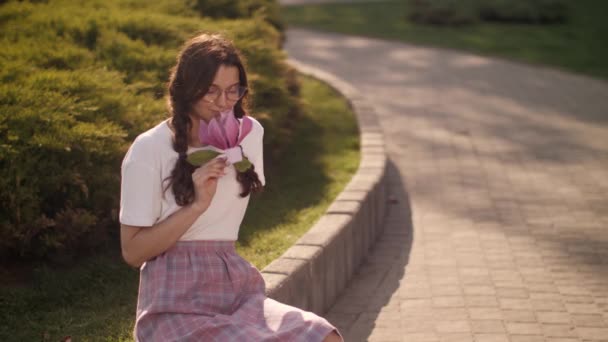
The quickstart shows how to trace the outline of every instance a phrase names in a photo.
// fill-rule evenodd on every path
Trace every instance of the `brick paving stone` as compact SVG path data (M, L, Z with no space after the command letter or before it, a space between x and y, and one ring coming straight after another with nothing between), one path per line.
M550 337L577 337L576 329L573 325L567 324L542 324L543 335Z
M305 63L325 69L351 84L375 108L390 160L387 191L400 201L389 206L384 234L327 317L341 329L347 341L386 341L563 342L608 341L608 229L608 127L604 122L608 108L608 83L577 75L455 52L364 38L289 29L286 47L289 55Z
M508 298L498 298L500 306L503 309L518 310L531 310L532 308L532 302L526 299Z
M449 321L436 321L435 324L436 331L440 333L465 333L471 331L470 324L469 322L465 320L455 321L451 320Z
M443 308L456 308L463 307L465 306L465 302L463 297L455 296L442 296L438 297L438 296L432 298L433 303L434 307Z
M470 307L468 309L468 313L471 320L502 320L503 316L501 310L497 308L480 308Z
M402 334L403 340L404 341L410 341L429 342L436 342L440 341L439 337L436 333L432 332L427 332L429 333L406 333Z
M477 342L509 342L509 338L508 335L504 334L475 334L474 337L474 341Z
M400 306L402 311L406 310L410 308L414 309L418 309L431 308L432 306L432 300L430 299L404 299L400 301Z
M460 286L451 284L453 285L436 285L431 287L431 291L433 296L435 297L440 296L456 296L461 295L463 291Z
M525 288L519 287L499 287L497 288L496 289L496 293L498 297L503 298L522 299L525 299L530 297L529 291Z
M467 333L441 333L439 334L440 338L440 342L468 342L473 341L473 337L471 334Z
M545 293L558 293L557 287L553 284L549 283L537 283L535 284L527 284L527 288L532 292Z
M568 312L578 314L594 314L601 313L601 311L598 306L593 303L565 303L566 309L567 307Z
M498 300L493 296L467 296L466 298L465 296L465 301L468 307L499 307Z
M562 300L535 299L537 300L530 300L535 310L540 311L566 311L566 307ZM581 310L584 308L572 306L572 310Z
M380 327L376 327L369 336L367 340L371 342L375 341L380 342L399 342L403 341L399 327L388 328Z
M433 332L435 327L433 321L429 319L423 319L416 317L418 318L406 320L402 320L399 326L403 332L412 333L416 333Z
M544 312L540 311L542 312L536 312L538 322L543 323L550 323L548 324L557 323L570 323L571 321L570 315L566 312L554 312L550 311Z
M602 315L598 314L571 314L572 323L577 326L584 327L602 327L606 325L606 321Z
M558 337L549 337L545 339L545 341L550 342L578 342L579 340L580 339L576 338Z
M458 286L460 283L458 276L451 276L440 275L436 276L430 278L431 282L433 286L450 285L454 286Z
M464 287L464 294L469 295L492 296L496 294L497 290L492 286L487 286L479 285L477 286L473 285L469 285Z
M590 304L595 302L595 298L591 296L564 296L564 301L568 303L585 303Z
M506 327L508 332L513 335L541 335L542 333L541 329L541 325L537 323L530 323L510 322L506 322Z
M505 333L505 329L504 324L501 320L471 320L472 327L473 333Z
M545 340L542 336L536 335L512 335L510 341L513 342L545 342Z
M547 301L561 301L562 299L562 295L556 292L531 292L530 294L530 298L534 301L540 301L538 302Z
M577 327L576 330L578 334L582 339L587 340L608 340L608 328L604 327L598 328L592 327L594 328L588 327Z

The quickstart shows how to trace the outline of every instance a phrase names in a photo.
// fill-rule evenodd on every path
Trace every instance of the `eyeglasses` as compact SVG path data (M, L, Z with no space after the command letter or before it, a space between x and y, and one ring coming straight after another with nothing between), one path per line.
M246 87L235 85L225 90L220 89L220 88L215 86L211 86L207 92L202 98L205 102L212 103L218 100L224 92L227 100L230 101L235 102L242 98L248 90Z

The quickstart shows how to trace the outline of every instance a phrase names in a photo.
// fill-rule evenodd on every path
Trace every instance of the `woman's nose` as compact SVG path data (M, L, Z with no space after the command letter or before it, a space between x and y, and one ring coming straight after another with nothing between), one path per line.
M227 98L226 97L227 95L225 91L222 91L220 94L220 95L216 101L216 104L221 107L225 107L227 102Z

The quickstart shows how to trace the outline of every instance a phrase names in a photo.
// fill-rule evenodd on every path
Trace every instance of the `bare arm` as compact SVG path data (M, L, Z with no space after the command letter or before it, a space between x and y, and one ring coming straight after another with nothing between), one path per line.
M227 165L224 159L216 158L196 170L192 175L195 189L195 199L193 203L178 210L166 219L150 227L140 227L121 224L121 246L123 258L130 265L138 267L146 261L162 253L174 245L196 220L202 214L207 210L216 191L218 178L225 174L224 169Z
M162 253L174 245L177 241L205 210L190 205L182 208L166 219L151 227L140 227L121 224L121 245L123 257L127 263L133 266L138 267L146 261Z

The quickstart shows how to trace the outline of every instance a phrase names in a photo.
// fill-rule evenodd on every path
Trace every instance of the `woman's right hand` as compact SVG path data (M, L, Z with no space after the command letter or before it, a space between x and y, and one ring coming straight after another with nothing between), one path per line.
M194 205L204 211L209 205L216 191L219 178L226 174L225 169L228 165L227 160L223 157L219 157L211 160L195 170L192 175L193 183L194 183L195 197L193 204Z
M225 168L230 164L222 157L213 159L195 170L192 175L194 186L195 198L192 204L186 209L177 211L165 219L151 226L133 226L121 224L121 245L123 257L128 264L138 267L147 261L164 252L176 242L209 206L216 191L219 178L225 175Z

